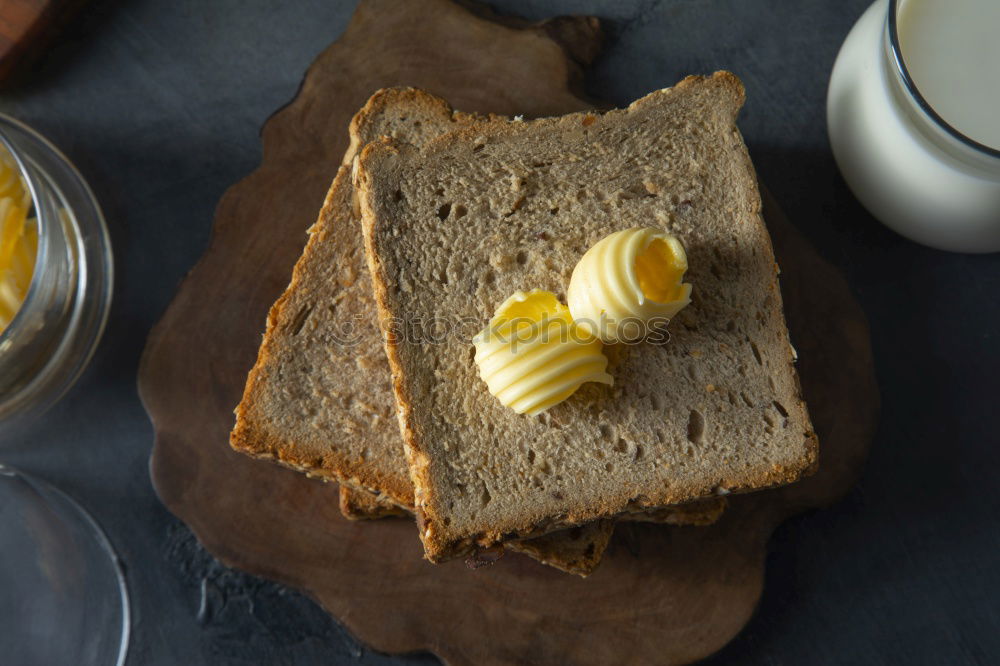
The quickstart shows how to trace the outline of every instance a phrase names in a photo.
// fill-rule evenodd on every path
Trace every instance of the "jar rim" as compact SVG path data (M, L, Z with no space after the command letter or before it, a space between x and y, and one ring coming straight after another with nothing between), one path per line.
M889 0L887 23L888 42L893 63L905 89L911 96L918 106L936 125L950 136L970 148L991 158L1000 159L1000 149L994 148L973 139L956 128L946 120L938 113L922 94L912 77L904 59L899 37L897 16L901 0Z

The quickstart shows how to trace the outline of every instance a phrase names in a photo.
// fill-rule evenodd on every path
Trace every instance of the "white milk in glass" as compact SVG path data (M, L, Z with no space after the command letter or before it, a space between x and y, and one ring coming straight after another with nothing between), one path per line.
M904 61L916 88L935 112L954 128L966 136L993 149L1000 149L1000 0L901 0L896 17L899 44Z
M937 248L967 252L1000 251L1000 0L878 0L866 11L847 37L833 69L828 96L828 124L833 153L847 182L861 202L883 223L911 239Z

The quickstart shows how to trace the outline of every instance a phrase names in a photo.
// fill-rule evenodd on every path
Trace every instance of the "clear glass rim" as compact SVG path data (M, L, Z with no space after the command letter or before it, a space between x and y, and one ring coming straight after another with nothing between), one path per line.
M1000 150L981 143L961 132L940 116L919 90L910 73L902 53L898 31L897 15L901 0L889 0L889 7L887 21L887 32L890 51L896 70L900 77L904 87L921 110L943 131L966 146L985 156L1000 160Z
M125 664L130 645L132 609L128 586L121 559L107 534L91 513L72 497L54 486L34 476L0 463L0 477L9 477L30 485L44 496L54 497L75 512L76 516L87 529L91 537L110 560L116 583L122 617L116 666L121 666Z

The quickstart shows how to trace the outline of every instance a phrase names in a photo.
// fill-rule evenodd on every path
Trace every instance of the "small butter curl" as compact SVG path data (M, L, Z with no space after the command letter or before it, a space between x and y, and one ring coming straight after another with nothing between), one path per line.
M504 405L519 413L538 414L566 400L585 382L612 384L613 380L606 370L608 360L602 351L602 342L587 331L575 325L566 306L552 293L541 289L528 292L517 292L500 305L487 327L474 337L475 361L490 392Z

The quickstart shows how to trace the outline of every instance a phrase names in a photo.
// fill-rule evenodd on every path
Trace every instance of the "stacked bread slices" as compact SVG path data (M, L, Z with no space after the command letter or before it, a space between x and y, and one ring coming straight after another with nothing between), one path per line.
M626 110L530 121L460 113L439 98L415 89L387 89L375 94L350 123L351 143L288 287L272 308L257 362L250 373L231 438L234 449L340 483L342 512L353 520L415 513L428 560L438 561L508 548L573 574L588 575L600 561L616 520L642 520L677 525L706 525L720 518L725 494L791 482L815 466L817 443L798 389L769 239L761 219L755 176L734 119L743 99L742 85L727 72L693 79L641 99ZM398 335L393 321L487 322L495 306L516 290L538 286L564 294L570 271L588 247L610 232L639 225L659 227L679 237L687 248L694 301L671 326L670 342L617 347L608 351L615 386L589 385L540 416L517 415L497 402L476 374L470 336L455 328L433 341Z

